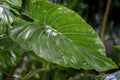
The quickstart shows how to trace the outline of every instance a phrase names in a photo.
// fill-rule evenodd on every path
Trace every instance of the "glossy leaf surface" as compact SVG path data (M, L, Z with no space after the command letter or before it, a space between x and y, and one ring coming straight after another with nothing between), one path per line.
M115 63L109 58L108 59L105 55L105 49L103 44L99 38L97 34L91 27L91 26L86 23L78 14L71 10L66 8L59 5L53 4L49 2L45 1L36 1L28 0L22 8L21 14L26 16L34 20L34 22L30 22L24 21L21 19L15 19L14 23L11 29L10 30L10 37L16 42L21 45L21 47L27 50L31 50L33 51L39 56L45 59L50 62L61 65L62 66L68 67L72 67L78 69L82 68L85 69L94 69L100 71L108 70L109 69L115 68L117 67Z

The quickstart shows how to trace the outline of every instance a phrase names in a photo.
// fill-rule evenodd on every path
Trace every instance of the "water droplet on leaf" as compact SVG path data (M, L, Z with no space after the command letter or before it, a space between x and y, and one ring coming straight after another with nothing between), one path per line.
M52 30L52 28L48 25L46 25L46 33L47 33L53 36L57 36L58 34L56 31Z
M44 13L48 12L46 11L48 10L44 10Z

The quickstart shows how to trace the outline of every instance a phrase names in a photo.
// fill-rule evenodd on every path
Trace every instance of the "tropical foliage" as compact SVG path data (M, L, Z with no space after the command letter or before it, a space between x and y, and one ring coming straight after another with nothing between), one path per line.
M47 80L51 79L55 80L62 79L60 80L72 79L71 75L75 75L76 71L84 74L85 78L86 79L91 77L92 79L97 77L93 76L95 75L91 76L82 71L87 70L104 71L117 68L117 65L109 58L106 55L105 47L104 46L98 35L91 26L84 21L77 13L67 8L57 4L44 0L10 0L12 1L6 0L1 0L0 5L0 69L1 75L3 78L3 80L5 76L7 80L15 78L13 77L24 80L29 79L29 80L36 79ZM29 65L33 67L29 68ZM20 68L17 68L21 66L24 66ZM73 79L75 78L77 77L73 77ZM72 72L71 74L69 73Z

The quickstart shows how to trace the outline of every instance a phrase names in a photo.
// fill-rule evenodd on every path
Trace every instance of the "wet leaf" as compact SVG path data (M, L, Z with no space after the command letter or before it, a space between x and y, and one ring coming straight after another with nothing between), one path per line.
M66 8L59 5L53 4L47 1L34 1L30 0L25 4L27 5L22 6L22 10L23 10L21 14L33 19L35 21L33 22L25 21L21 19L15 19L14 24L10 30L10 37L16 42L21 45L21 47L27 50L31 50L33 51L39 56L50 62L66 67L70 67L78 69L82 68L85 69L94 69L98 71L102 71L115 68L117 67L116 65L110 58L106 57L105 53L105 49L103 44L96 32L92 29L92 27L85 22L78 14L71 10Z

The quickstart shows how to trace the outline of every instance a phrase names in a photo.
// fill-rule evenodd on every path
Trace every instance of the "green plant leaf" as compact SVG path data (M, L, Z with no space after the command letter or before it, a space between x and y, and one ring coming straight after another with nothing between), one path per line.
M20 59L23 52L23 49L17 44L12 41L11 38L8 37L8 36L4 36L0 38L0 71L4 73L5 73L12 67L16 65L17 62L18 64L19 59Z
M10 56L12 55L7 51L1 50L0 48L0 70L1 72L4 71L2 72L6 71L7 68L9 67L9 68L15 64L14 62L14 58Z
M10 25L12 23L12 19L10 15L9 16L9 11L1 7L0 8L0 35L6 33L8 29L7 29Z
M10 8L20 9L20 8L22 4L22 0L1 0L0 3L2 5L6 5L4 6L5 8L12 7Z
M72 67L78 69L82 68L85 69L94 69L98 71L102 71L110 69L117 68L116 64L109 58L108 59L105 55L105 49L103 44L99 38L97 34L92 28L92 27L85 22L78 14L71 10L66 8L59 5L53 4L47 1L35 1L29 0L22 8L21 14L33 19L35 21L33 22L28 22L21 19L15 19L12 27L10 30L10 37L16 42L21 45L21 47L27 50L31 50L33 51L39 56L45 59L50 62L66 67Z
M12 13L16 14L17 16L21 14L19 12L22 5L22 0L1 0L0 3L0 7L2 7L6 9L8 9L12 11Z

